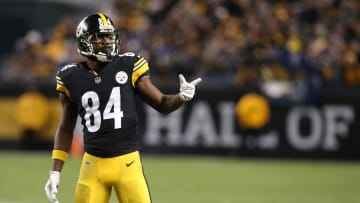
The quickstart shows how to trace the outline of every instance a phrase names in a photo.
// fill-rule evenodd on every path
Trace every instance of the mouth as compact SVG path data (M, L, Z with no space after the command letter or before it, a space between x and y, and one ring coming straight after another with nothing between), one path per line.
M106 55L111 54L113 50L112 47L108 46L105 46L97 50L98 53Z

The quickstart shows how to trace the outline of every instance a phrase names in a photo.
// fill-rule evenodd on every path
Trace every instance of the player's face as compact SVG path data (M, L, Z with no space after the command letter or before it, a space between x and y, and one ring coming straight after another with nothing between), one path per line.
M115 43L116 37L114 33L97 33L92 36L91 41L93 45L94 49L100 49L106 47L110 47Z

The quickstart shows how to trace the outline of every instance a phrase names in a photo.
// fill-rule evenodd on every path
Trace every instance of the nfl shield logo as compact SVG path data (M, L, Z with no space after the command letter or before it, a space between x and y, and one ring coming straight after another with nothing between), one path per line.
M96 78L95 76L95 83L97 84L101 83L101 77L97 76Z

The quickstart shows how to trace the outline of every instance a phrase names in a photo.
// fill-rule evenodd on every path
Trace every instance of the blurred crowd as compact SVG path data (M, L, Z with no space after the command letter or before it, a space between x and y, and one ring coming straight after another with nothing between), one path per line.
M296 102L312 102L320 92L323 85L329 83L340 85L360 85L360 1L356 0L191 0L182 1L168 0L125 0L113 2L111 7L103 11L114 20L121 33L121 52L131 51L141 54L149 61L153 80L160 85L178 85L173 82L179 72L190 78L203 77L203 87L245 87L257 89L274 98L288 98ZM1 66L1 80L54 83L54 76L60 65L82 60L81 56L76 52L75 31L78 21L69 16L54 26L51 32L46 33L36 30L31 30L15 44L16 50Z

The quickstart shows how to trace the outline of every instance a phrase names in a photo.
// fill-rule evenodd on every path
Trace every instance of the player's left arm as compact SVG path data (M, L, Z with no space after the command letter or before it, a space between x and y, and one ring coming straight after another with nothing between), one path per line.
M191 82L187 82L183 76L179 74L180 86L180 92L177 94L165 94L160 91L150 80L149 76L144 76L140 78L136 85L136 88L145 102L151 106L158 111L165 114L172 112L179 108L183 103L192 99L195 94L195 86L202 80L199 78Z

